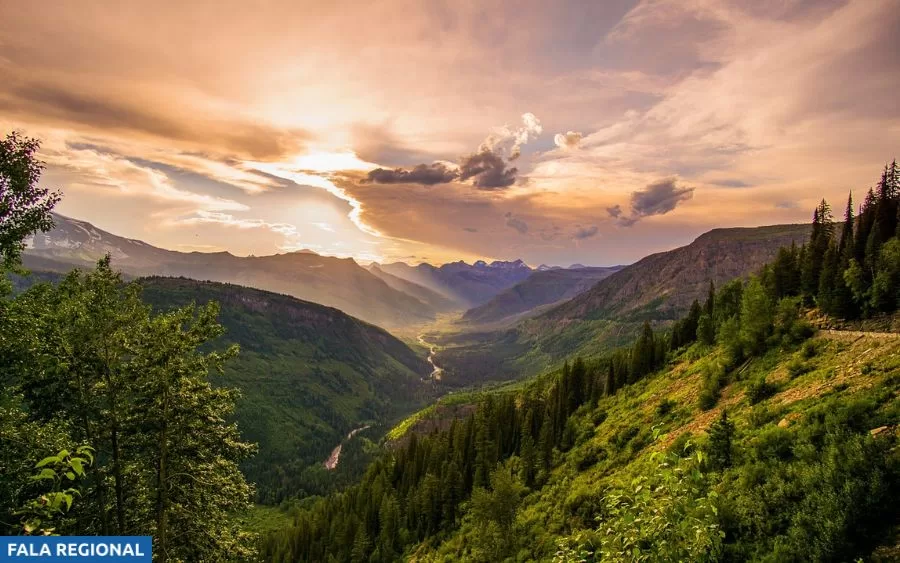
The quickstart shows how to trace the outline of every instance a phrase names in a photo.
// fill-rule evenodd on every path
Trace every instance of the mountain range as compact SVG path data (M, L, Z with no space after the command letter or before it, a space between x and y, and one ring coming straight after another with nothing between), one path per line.
M53 214L55 225L51 231L34 235L26 241L26 263L37 264L39 269L67 269L72 266L89 266L108 253L115 267L130 276L172 276L237 284L290 295L302 299L338 308L350 315L390 329L431 322L437 313L464 309L485 303L499 293L528 278L534 271L521 260L466 263L461 261L437 266L422 264L415 266L399 263L363 267L350 258L341 259L304 251L264 256L239 257L226 252L180 252L158 248L139 240L125 238L106 232L87 222Z
M472 265L459 261L437 266L425 263L414 266L401 262L380 265L382 270L394 276L428 288L450 299L462 308L470 308L483 304L499 293L528 278L534 271L521 260L514 261L494 261L490 263L483 261L477 261Z
M527 373L536 373L551 367L562 358L578 353L588 356L630 341L646 319L655 325L666 325L686 312L695 299L704 300L711 281L719 285L735 278L747 276L774 259L780 247L804 243L809 237L810 225L777 225L752 228L715 229L700 236L690 244L673 250L654 254L609 275L585 291L566 301L523 320L509 328L487 329L477 327L441 337L438 343L443 347L437 358L448 374L447 379L466 385L487 379L505 379ZM505 310L502 305L507 299L515 306L518 302L511 297L498 297L491 305L468 311L465 318L501 318ZM549 270L540 274L549 275L559 270Z
M464 322L476 324L486 324L512 322L537 313L544 307L570 299L591 288L598 282L621 270L624 266L586 267L565 269L559 268L541 268L523 281L492 297L488 302L466 311L462 318Z

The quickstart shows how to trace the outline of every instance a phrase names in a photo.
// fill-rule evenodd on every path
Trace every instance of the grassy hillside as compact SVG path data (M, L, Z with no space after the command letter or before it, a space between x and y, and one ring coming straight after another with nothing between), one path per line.
M562 380L552 372L516 388L462 396L409 418L390 432L399 448L390 462L373 465L360 486L297 513L293 527L270 535L263 552L270 560L316 560L324 554L372 553L372 560L451 561L850 561L896 561L900 551L897 536L900 514L893 501L900 492L900 459L897 428L900 423L900 335L823 332L802 344L774 348L724 373L727 350L698 343L673 355L664 368L617 391L576 407L555 439L546 440L544 427L555 427L551 406L539 427L540 439L526 444L515 427L529 428L528 405L552 404ZM363 516L376 490L382 499L378 522L391 527L387 536L362 536L352 528L366 525ZM470 499L455 509L454 464L475 465L475 474L463 472L461 487L473 486ZM703 404L700 395L711 372L721 373L725 384L715 404ZM317 518L364 540L333 544L335 529L317 531ZM490 451L499 464L488 482L478 468ZM403 496L410 479L420 481ZM396 501L400 523L391 515ZM298 540L303 547L289 547L287 542ZM402 549L395 557L385 549Z
M215 345L240 344L240 355L228 363L224 374L216 380L225 385L240 389L243 395L237 406L237 421L245 438L259 444L259 453L244 466L249 479L257 483L265 501L279 500L283 493L317 490L319 484L332 478L317 467L350 430L365 423L379 422L397 417L423 404L425 388L420 379L431 371L427 363L407 346L383 330L330 308L285 296L233 285L173 278L141 278L144 300L161 310L196 302L219 301L221 308L219 319L228 331Z
M604 497L615 490L636 499L635 489L661 472L655 452L671 452L688 464L692 453L709 449L709 431L724 409L735 427L730 466L714 470L705 466L705 486L716 493L720 528L726 534L719 555L732 560L835 560L876 550L875 561L895 561L900 554L900 546L891 534L891 518L879 522L844 503L875 501L870 510L900 516L887 493L889 487L898 492L897 425L900 421L900 335L870 335L823 333L795 351L774 351L745 365L723 390L719 402L708 411L697 406L704 373L720 364L721 351L697 345L676 359L665 370L593 405L582 407L571 419L576 444L567 451L555 451L555 467L541 487L525 492L515 523L519 559L550 560L562 545L568 561L578 561L577 553L597 555L612 539L604 533L603 515L612 512ZM438 543L423 543L414 552L417 561L439 561L472 558L471 546L476 530L466 524ZM808 518L831 518L832 530L808 528ZM763 399L754 385L762 378L772 387ZM650 528L632 524L636 536Z

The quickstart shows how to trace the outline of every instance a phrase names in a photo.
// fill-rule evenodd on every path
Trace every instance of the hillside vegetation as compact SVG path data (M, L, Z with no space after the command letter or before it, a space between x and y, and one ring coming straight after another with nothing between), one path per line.
M265 555L274 560L356 560L355 555L370 554L374 560L395 560L397 552L415 561L585 560L623 561L714 560L848 560L877 550L887 562L899 553L888 542L896 510L891 501L900 491L900 457L897 452L897 425L900 420L900 337L820 335L797 346L770 350L729 372L716 403L705 411L702 397L710 373L722 373L729 351L697 343L677 354L657 373L594 400L578 391L569 415L553 423L563 375L541 379L522 392L483 395L474 414L441 425L445 430L408 440L402 448L374 465L360 485L300 515L293 527L270 536ZM317 522L327 513L333 525L323 528ZM651 511L660 519L637 520Z
M256 483L261 501L276 502L288 496L324 490L331 478L319 465L350 430L367 423L389 420L413 410L424 403L426 389L421 380L431 370L425 360L387 332L334 309L285 296L233 285L173 278L141 278L142 298L160 312L194 303L216 302L220 305L219 320L226 332L210 345L221 349L237 343L241 351L213 381L242 392L234 415L244 438L259 445L259 453L243 465L247 477Z

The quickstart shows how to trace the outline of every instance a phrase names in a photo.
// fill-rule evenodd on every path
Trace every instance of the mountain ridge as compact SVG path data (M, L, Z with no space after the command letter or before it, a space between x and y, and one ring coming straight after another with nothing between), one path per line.
M291 295L300 299L338 308L350 315L383 326L394 327L434 320L435 312L430 306L413 296L393 288L350 258L342 259L304 252L259 256L238 257L225 251L212 253L196 252L188 253L162 249L134 239L130 239L106 232L87 222L54 214L55 226L51 231L34 235L26 241L26 257L37 257L82 267L92 267L96 260L109 253L116 268L131 276L161 275L230 283Z
M461 260L436 266L423 262L414 267L403 262L397 262L378 265L382 270L392 275L428 288L454 301L463 308L469 308L483 304L499 293L528 278L534 271L520 259L513 261L494 261L490 263L480 260L470 265Z
M540 308L570 299L591 288L594 284L619 271L626 266L614 266L610 267L586 267L574 269L552 268L537 271L523 281L500 293L484 304L466 311L461 320L468 323L477 324L508 323L537 313Z
M441 336L437 341L440 347L436 360L445 370L444 383L468 385L486 380L508 379L518 374L533 374L552 367L564 358L576 353L589 356L630 341L646 319L654 325L666 325L686 312L694 299L705 300L711 279L718 285L735 278L748 276L775 258L780 247L807 241L811 226L803 224L740 228L714 229L697 237L692 243L672 250L652 254L596 283L593 287L571 299L506 328L490 330L479 328Z

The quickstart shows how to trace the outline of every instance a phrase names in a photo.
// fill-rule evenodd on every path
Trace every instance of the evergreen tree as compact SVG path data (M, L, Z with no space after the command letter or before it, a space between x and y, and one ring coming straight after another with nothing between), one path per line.
M709 318L714 318L715 299L716 295L715 285L713 281L714 280L710 280L707 294L707 298L705 304L705 313L711 317Z
M886 166L878 185L875 215L875 228L880 236L876 242L878 252L883 244L893 236L897 229L896 219L898 211L898 194L896 188L895 171L895 162L890 166Z
M735 432L735 425L728 419L726 409L722 409L721 417L709 427L708 457L711 465L714 469L719 470L727 469L732 463L732 443Z
M632 348L631 365L629 383L634 382L652 371L654 367L655 352L654 335L651 327L649 321L645 321L642 330L641 334Z
M848 263L852 255L853 250L855 246L854 239L854 217L852 197L852 191L848 198L838 251L840 257L843 262Z
M766 339L771 329L774 315L774 308L760 281L756 276L752 276L748 282L743 292L742 297L740 319L740 339L743 350L750 354L760 353L764 348Z
M803 292L810 299L816 295L826 252L832 240L834 228L830 207L826 201L822 200L814 212L811 235L804 262L801 277Z
M699 341L706 345L711 345L715 343L715 326L713 320L708 314L704 313L700 318L698 322L697 337Z
M838 250L833 244L828 247L825 256L821 272L817 294L817 303L824 312L831 315L837 314L840 307L836 290L836 284L839 271L839 261Z
M854 257L861 268L865 268L866 249L871 232L875 222L875 216L876 198L874 190L869 189L864 200L863 204L860 209L859 218L857 222L857 229L854 238Z

